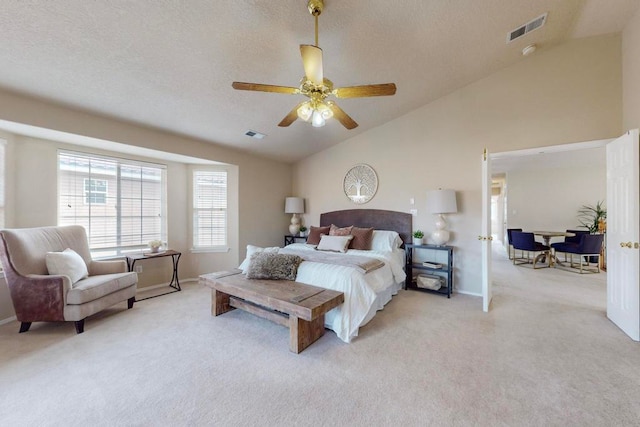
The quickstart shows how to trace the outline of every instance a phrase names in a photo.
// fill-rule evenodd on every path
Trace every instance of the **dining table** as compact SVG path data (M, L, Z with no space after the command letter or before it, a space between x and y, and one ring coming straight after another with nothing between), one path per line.
M562 231L533 231L533 234L542 237L544 241L544 245L550 247L550 242L551 238L556 237L574 237L575 233L568 232ZM555 263L558 262L556 256L550 250L549 255L549 266L551 266Z

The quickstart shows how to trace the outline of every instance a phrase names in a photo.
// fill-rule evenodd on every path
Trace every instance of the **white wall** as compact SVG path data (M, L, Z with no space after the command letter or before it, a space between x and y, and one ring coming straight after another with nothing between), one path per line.
M621 99L621 49L619 36L611 35L574 41L548 50L543 49L515 64L379 127L358 135L340 144L297 163L294 168L294 193L308 200L307 224L318 224L320 212L356 207L347 200L342 191L342 180L347 170L357 163L366 162L377 171L380 183L377 195L364 207L407 211L415 206L408 204L411 197L415 198L418 215L414 220L414 229L433 231L433 218L425 213L425 190L449 187L457 191L459 214L449 215L450 228L453 232L452 245L456 246L456 284L458 291L481 293L481 253L477 237L480 232L481 212L481 155L485 146L491 153L615 137L621 133L622 112ZM400 86L397 91L411 90Z
M577 211L584 205L590 205L595 206L598 201L606 201L606 166L603 158L603 164L592 167L572 167L548 169L511 171L507 173L507 195L508 201L507 222L508 228L522 228L527 231L544 230L561 231L578 228ZM552 239L553 243L563 239Z

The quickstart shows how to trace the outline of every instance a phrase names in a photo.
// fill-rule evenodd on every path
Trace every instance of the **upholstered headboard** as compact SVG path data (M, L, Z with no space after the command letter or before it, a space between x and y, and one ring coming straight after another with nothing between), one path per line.
M320 226L327 226L334 224L339 227L347 227L353 225L359 227L372 227L379 230L390 230L398 232L404 242L410 242L412 235L412 215L408 213L384 210L372 209L352 209L339 211L328 212L320 214Z

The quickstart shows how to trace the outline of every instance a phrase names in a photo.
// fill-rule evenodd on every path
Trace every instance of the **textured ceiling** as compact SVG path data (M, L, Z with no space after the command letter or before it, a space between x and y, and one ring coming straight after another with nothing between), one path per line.
M325 74L337 87L363 84L395 82L398 88L396 96L338 100L338 104L361 125L353 131L345 130L335 119L319 130L299 121L284 129L276 125L303 96L237 91L230 88L233 80L292 86L296 86L303 74L298 44L313 44L314 23L306 8L306 0L100 0L2 0L0 11L0 87L103 114L249 151L290 163L399 116L522 59L521 48L535 42L542 50L572 38L619 32L640 3L636 0L325 0L325 9L319 20ZM507 45L506 40L509 31L548 11L547 25ZM269 135L263 140L251 139L243 134L250 129Z

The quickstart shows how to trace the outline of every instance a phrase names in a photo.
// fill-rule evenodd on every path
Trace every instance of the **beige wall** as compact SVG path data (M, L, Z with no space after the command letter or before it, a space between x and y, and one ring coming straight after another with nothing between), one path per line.
M236 267L245 254L245 246L250 243L268 246L280 245L290 219L283 211L284 198L291 194L291 165L255 156L221 146L72 109L9 92L0 90L0 119L157 150L226 163L230 171L228 186L239 189L236 193L230 193L229 210L237 213L229 216L229 253L189 253L187 192L188 184L188 166L183 164L172 164L168 170L169 216L168 238L174 248L184 253L180 263L180 277L194 278L203 273ZM55 159L57 147L62 144L28 138L16 137L21 141L12 141L10 149L19 150L13 158L17 161L10 165L10 173L7 200L7 226L26 227L56 224L56 219L57 191L55 187L57 172ZM142 285L168 281L166 266L156 260L145 263ZM14 316L4 284L0 288L0 320ZM81 151L88 151L83 147L72 147Z
M640 9L639 9L626 25L622 35L622 51L623 59L622 63L623 85L623 130L627 130L636 128L640 128Z
M340 144L297 163L294 168L294 193L307 199L306 224L318 224L320 212L356 207L347 200L342 191L342 179L349 168L358 163L367 163L376 170L379 178L379 189L374 199L363 207L408 211L415 206L419 213L414 219L414 229L433 231L433 218L425 212L425 190L449 187L457 191L459 213L448 217L453 238L450 244L456 246L456 286L459 291L479 294L481 290L481 255L477 237L480 232L481 212L481 154L485 146L493 153L527 148L616 137L621 133L621 39L616 35L574 41L548 50L541 49L534 55L395 120L356 136ZM409 198L415 198L416 206L409 205ZM411 89L399 87L399 91Z
M604 157L601 165L586 167L571 167L531 170L516 170L507 173L507 198L508 202L507 217L508 228L522 228L528 231L539 230L559 230L574 229L578 228L577 211L584 205L595 206L598 201L606 201L606 166ZM557 241L562 239L555 239L551 241Z

